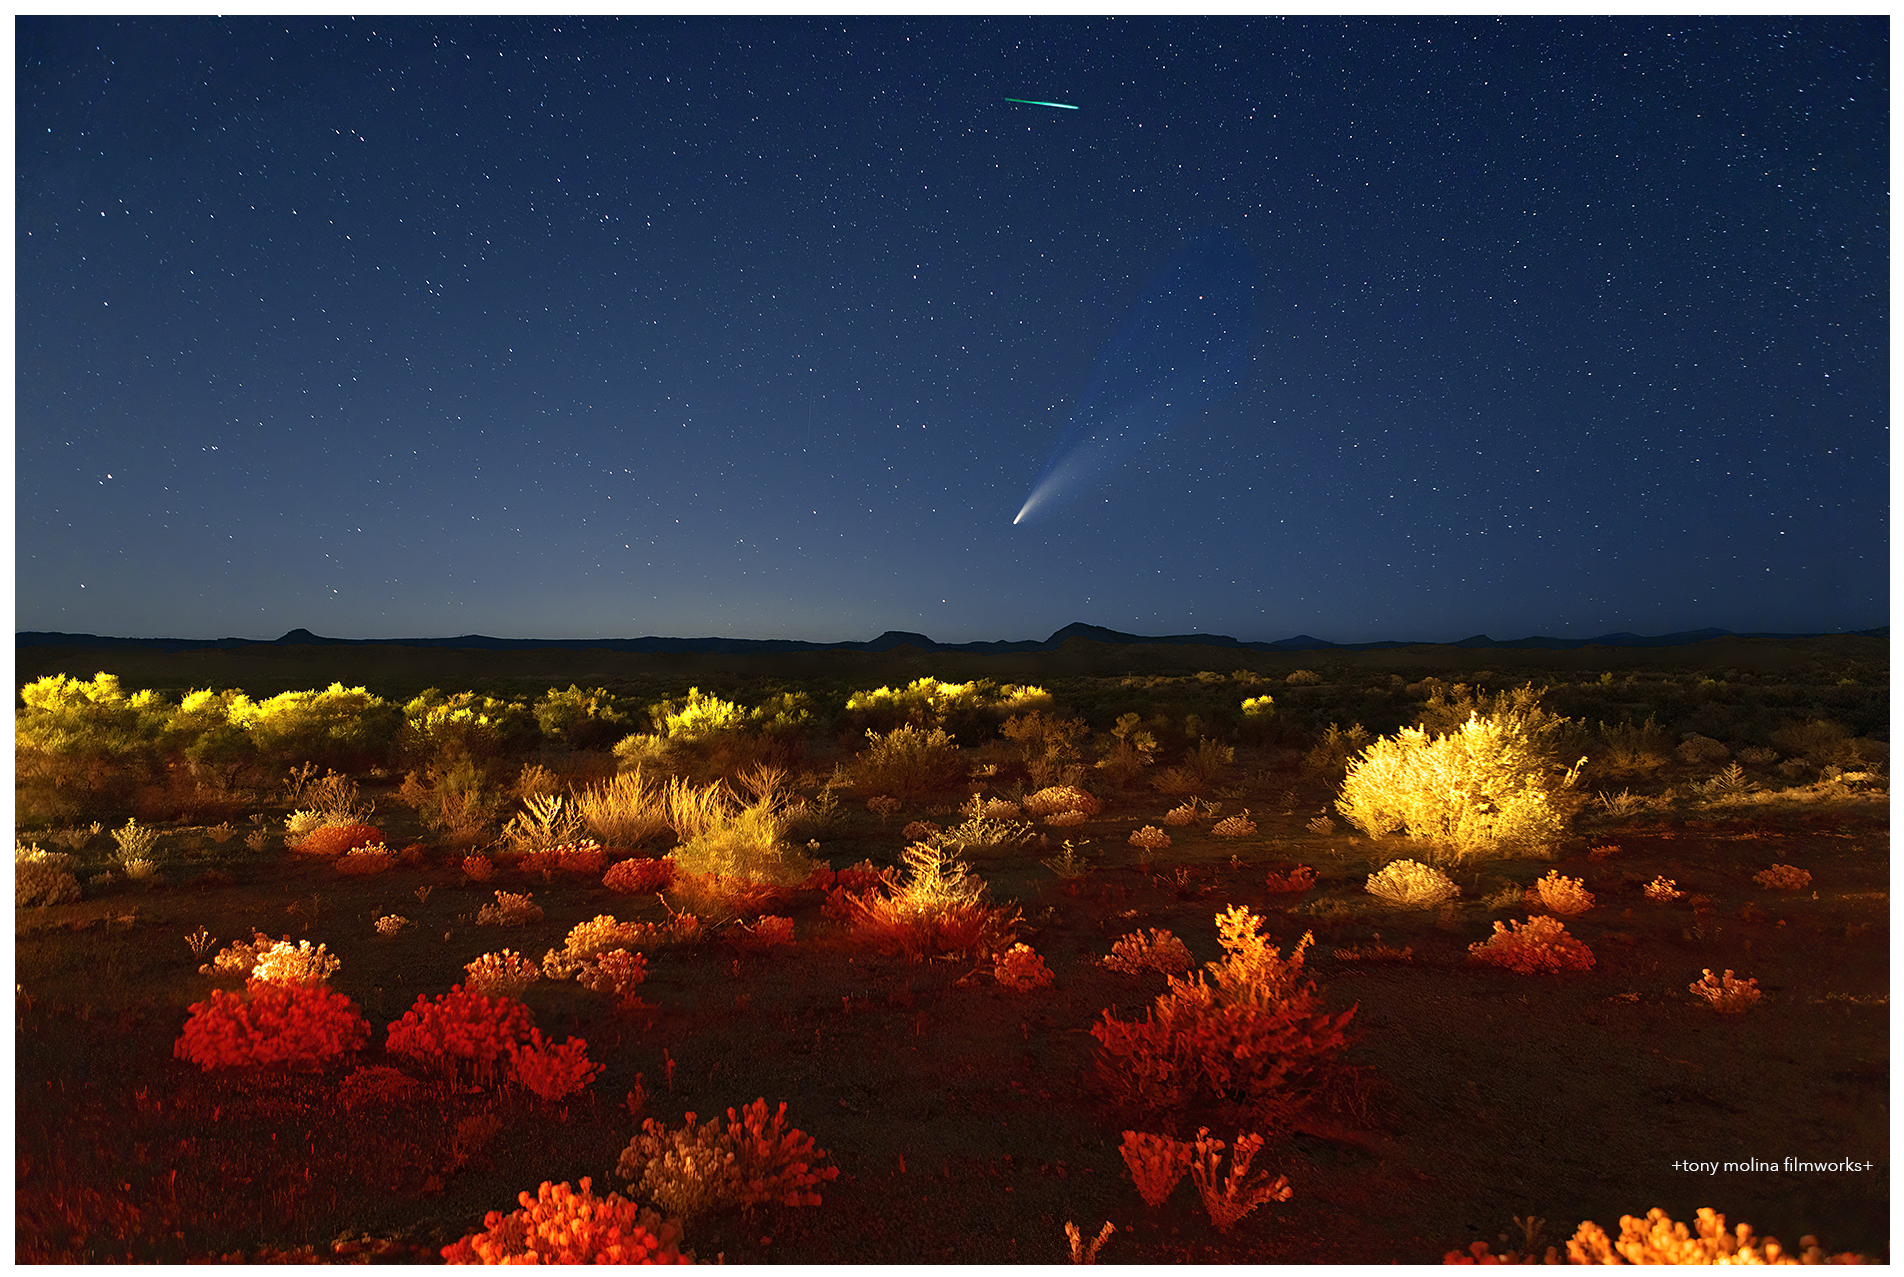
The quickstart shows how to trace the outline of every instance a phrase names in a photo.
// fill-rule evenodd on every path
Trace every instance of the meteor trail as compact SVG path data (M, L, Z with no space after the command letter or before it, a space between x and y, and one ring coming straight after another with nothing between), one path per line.
M1062 109L1078 110L1077 106L1069 104L1011 98L1007 97L1005 101L1023 104L1051 107Z

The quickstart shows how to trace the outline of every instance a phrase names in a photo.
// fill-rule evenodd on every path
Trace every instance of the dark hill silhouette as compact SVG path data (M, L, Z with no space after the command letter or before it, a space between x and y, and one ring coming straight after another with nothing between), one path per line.
M320 636L299 627L274 640L116 637L77 633L23 631L16 634L16 647L52 646L94 648L130 647L181 651L272 646L381 646L486 650L595 649L639 653L728 654L857 651L883 653L907 646L922 652L1009 653L1055 651L1077 642L1116 645L1206 646L1258 652L1354 652L1428 646L1485 649L1571 650L1587 647L1677 647L1719 638L1800 639L1842 634L1888 639L1888 626L1852 631L1817 631L1801 633L1737 632L1712 627L1647 637L1625 631L1578 639L1538 636L1499 641L1482 633L1450 643L1431 640L1392 640L1339 644L1304 634L1273 641L1243 641L1227 635L1195 634L1143 636L1079 622L1063 627L1044 640L1003 640L941 643L916 632L888 631L871 640L826 643L785 639L643 637L618 639L515 639L476 635L428 638L343 639Z

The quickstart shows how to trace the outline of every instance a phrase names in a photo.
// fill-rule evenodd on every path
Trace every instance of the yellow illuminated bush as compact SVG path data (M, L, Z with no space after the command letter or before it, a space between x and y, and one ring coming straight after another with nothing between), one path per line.
M1457 896L1460 892L1455 883L1439 870L1412 860L1403 859L1394 862L1367 878L1366 891L1390 904L1405 908L1431 908Z
M1573 805L1568 794L1580 768L1561 770L1548 743L1554 720L1540 721L1517 709L1486 715L1475 714L1455 733L1433 738L1420 729L1405 728L1395 737L1376 740L1351 761L1336 805L1339 812L1366 835L1377 838L1398 834L1424 842L1433 858L1457 861L1482 854L1535 854L1562 835Z
M868 747L860 756L857 781L865 789L893 795L904 801L948 790L965 782L970 771L958 749L955 739L939 728L924 730L907 723L882 736L868 729Z

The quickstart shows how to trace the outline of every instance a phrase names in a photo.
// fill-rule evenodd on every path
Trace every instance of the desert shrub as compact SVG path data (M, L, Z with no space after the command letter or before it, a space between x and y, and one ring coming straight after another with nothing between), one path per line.
M356 848L377 845L386 845L386 835L376 827L360 824L318 826L290 845L290 849L300 854L329 857L340 856Z
M1669 902L1681 899L1685 893L1676 889L1676 880L1666 878L1662 875L1655 878L1645 886L1644 893L1648 898L1656 901Z
M579 985L592 991L609 995L616 999L618 1009L625 1011L637 1010L644 1005L638 991L646 976L646 962L644 954L623 948L605 950L582 964L575 977Z
M1597 740L1588 746L1597 768L1612 774L1634 773L1655 770L1669 761L1673 748L1672 736L1649 715L1636 723L1630 719L1616 724L1599 723L1597 729Z
M1773 1238L1756 1239L1749 1224L1728 1229L1723 1215L1700 1207L1692 1232L1656 1207L1643 1218L1621 1216L1621 1238L1613 1240L1591 1220L1583 1221L1566 1248L1568 1262L1579 1265L1851 1264L1864 1262L1862 1257L1848 1253L1828 1255L1811 1236L1802 1237L1799 1252L1788 1252ZM1528 1254L1509 1250L1495 1256L1486 1242L1475 1241L1465 1251L1449 1250L1442 1261L1449 1265L1561 1263L1560 1248L1548 1246L1543 1262Z
M275 943L258 955L249 973L251 979L288 984L326 983L342 963L339 959L327 953L325 945L320 943L313 949L308 940L293 944L287 940Z
M1016 746L1023 766L1033 785L1048 787L1067 782L1082 771L1078 749L1079 742L1089 731L1083 719L1046 716L1041 710L1008 718L1000 729L1001 734Z
M1027 822L1008 819L993 819L974 817L948 829L928 835L926 841L955 855L976 855L1006 850L1030 842L1034 835L1033 827Z
M1193 1146L1168 1137L1126 1130L1119 1150L1134 1184L1146 1204L1153 1208L1160 1207L1188 1171L1193 1153Z
M916 843L901 854L906 874L897 882L883 879L878 885L858 894L838 887L828 902L849 921L854 937L878 949L919 958L944 954L983 953L1001 948L1014 920L988 904L986 885L943 849Z
M520 926L542 921L544 915L543 910L532 902L532 893L509 893L497 889L495 903L482 906L478 912L477 925Z
M1306 891L1315 886L1317 879L1316 871L1310 866L1302 865L1287 873L1272 871L1266 876L1265 887L1270 893L1297 893Z
M519 699L505 701L475 692L446 693L431 687L403 705L403 726L399 743L403 756L419 764L451 765L457 759L468 758L486 773L507 761L533 753L542 740L533 711Z
M1674 752L1682 761L1695 764L1727 761L1731 755L1730 749L1721 742L1689 731Z
M1256 1207L1266 1202L1286 1200L1293 1194L1285 1176L1278 1176L1272 1181L1265 1172L1249 1177L1249 1166L1264 1142L1261 1135L1239 1133L1232 1153L1232 1165L1228 1174L1219 1179L1218 1171L1224 1141L1208 1139L1208 1128L1199 1128L1188 1169L1213 1226L1220 1233L1226 1233L1243 1217Z
M1104 756L1095 766L1107 772L1118 786L1128 788L1153 761L1159 746L1155 734L1144 726L1141 716L1136 713L1124 713L1117 718L1111 732L1111 740L1103 745Z
M579 750L608 749L634 729L633 719L618 699L602 688L584 690L573 684L565 691L551 688L535 701L531 712L544 741L557 742Z
M1010 949L995 957L994 976L1000 985L1016 992L1024 992L1051 986L1054 976L1040 955L1024 943L1017 943Z
M1172 976L1143 1022L1120 1022L1107 1010L1091 1032L1099 1041L1099 1072L1117 1098L1149 1108L1172 1109L1199 1095L1250 1102L1271 1115L1282 1116L1300 1090L1348 1041L1344 1030L1355 1009L1330 1017L1312 981L1302 982L1303 954L1314 938L1306 934L1285 959L1258 934L1262 921L1243 906L1233 906L1215 919L1226 957L1187 977Z
M1571 935L1557 918L1543 915L1532 917L1524 924L1494 922L1494 935L1487 940L1470 945L1471 961L1500 966L1520 973L1584 971L1594 966L1594 957L1586 945Z
M340 874L356 876L366 876L387 871L396 865L396 857L385 845L373 843L351 849L335 861L335 867Z
M534 1021L527 1007L511 998L488 998L468 991L460 984L434 999L420 993L412 1009L388 1026L385 1048L388 1053L408 1056L442 1070L466 1070L484 1082L493 1079L497 1063L511 1055L514 1047L527 1040Z
M1160 792L1172 794L1193 794L1202 792L1214 785L1234 758L1234 748L1212 738L1206 737L1199 740L1187 751L1181 764L1164 770L1151 778L1151 785Z
M811 876L817 862L785 840L788 821L786 810L771 800L720 812L712 823L674 849L670 856L676 866L676 887L684 887L687 876L705 876L764 886L791 887Z
M1348 765L1349 760L1368 745L1370 735L1361 723L1353 723L1346 731L1331 721L1321 737L1304 756L1302 766L1305 773L1316 778L1331 778L1343 772Z
M319 983L282 983L255 979L248 981L244 995L215 989L208 1001L191 1004L189 1018L175 1046L175 1057L198 1064L203 1069L294 1062L317 1062L359 1048L368 1036L369 1026L349 999Z
M1141 853L1154 853L1171 847L1171 839L1161 828L1146 825L1132 832L1128 839L1129 844L1140 849Z
M1702 979L1689 985L1690 992L1704 1000L1713 1010L1727 1014L1742 1013L1759 1002L1762 996L1755 979L1737 980L1732 970L1727 969L1721 977L1715 977L1711 969L1703 969Z
M538 852L573 842L580 832L584 822L582 816L559 794L532 795L524 800L524 808L503 828L503 840L518 853Z
M1075 811L1086 817L1095 816L1102 808L1101 801L1081 789L1070 784L1043 788L1026 797L1022 804L1024 813L1031 816L1054 816Z
M291 691L257 702L237 693L225 706L229 721L247 732L264 766L287 767L311 763L347 774L389 762L403 724L403 711L360 687L348 688L337 682L321 691Z
M882 736L868 730L868 748L860 755L856 781L863 789L892 794L907 802L932 794L945 792L964 783L970 771L953 738L940 728L925 730L906 723Z
M531 1027L526 1041L510 1044L509 1078L547 1101L554 1102L584 1090L606 1066L588 1061L585 1040L572 1036L560 1045L544 1042L539 1031Z
M773 915L758 917L753 924L737 923L724 931L721 936L728 945L743 953L758 954L782 947L792 947L795 943L794 925L791 918Z
M770 1116L763 1097L737 1112L729 1107L725 1124L719 1118L698 1129L690 1113L683 1128L671 1130L651 1117L618 1158L616 1175L634 1186L634 1192L670 1212L690 1216L720 1207L768 1205L791 1206L820 1205L819 1184L837 1178L838 1167L819 1165L830 1157L806 1132L785 1125L785 1102Z
M1149 969L1170 976L1190 971L1195 964L1186 946L1167 929L1152 928L1147 936L1140 932L1126 934L1114 944L1110 955L1101 961L1109 969L1129 974L1138 974Z
M602 880L605 887L620 894L651 894L665 889L672 884L674 873L674 861L669 858L654 859L637 857L620 861L609 868Z
M1534 895L1541 905L1557 915L1571 916L1583 913L1592 908L1596 897L1585 889L1582 879L1564 877L1556 869L1534 883Z
M140 786L162 775L160 741L167 710L152 691L126 695L115 675L102 672L89 681L51 674L22 687L15 722L15 774L16 820L22 823L47 824L124 811Z
M16 842L16 907L40 906L64 903L80 899L81 891L75 872L79 861L69 854L43 851L36 845Z
M1258 833L1256 824L1249 818L1248 810L1246 808L1242 813L1228 817L1211 826L1212 835L1220 837L1244 837Z
M542 971L552 979L566 979L573 975L588 961L607 951L639 944L644 934L642 924L620 922L612 915L603 914L573 927L567 935L563 949L549 951L542 961Z
M1437 855L1456 860L1483 854L1529 854L1548 845L1562 834L1572 807L1563 798L1578 776L1578 767L1561 773L1543 742L1552 725L1510 714L1490 718L1472 717L1454 734L1431 738L1418 729L1403 728L1398 736L1373 742L1350 764L1336 806L1343 816L1369 836L1378 838L1398 833L1427 843Z
M989 678L965 683L949 683L925 676L900 689L885 687L855 691L848 695L839 724L848 732L886 733L902 725L969 734L975 738L985 736L1009 716L1045 711L1051 707L1050 696L1041 688L1015 685L998 686Z
M598 1199L591 1194L592 1179L583 1176L578 1194L566 1183L542 1182L535 1198L525 1191L519 1195L520 1209L508 1215L492 1210L485 1217L485 1230L441 1248L445 1262L452 1264L492 1264L515 1263L564 1264L600 1263L633 1264L693 1263L693 1255L679 1251L680 1225L613 1193Z
M414 808L425 827L446 834L455 845L469 847L485 840L485 834L506 804L502 795L488 789L482 769L468 755L450 756L422 770L407 773L398 794L399 800Z
M1809 872L1795 866L1780 864L1754 874L1754 881L1762 888L1780 890L1801 890L1811 885L1812 877Z
M640 768L635 767L598 784L585 787L572 794L574 810L590 830L614 846L632 848L667 831L671 825L660 796L646 781Z
M506 948L501 951L485 954L464 966L467 976L464 987L468 992L481 997L519 999L529 986L541 977L541 970L536 964L527 961L517 952Z

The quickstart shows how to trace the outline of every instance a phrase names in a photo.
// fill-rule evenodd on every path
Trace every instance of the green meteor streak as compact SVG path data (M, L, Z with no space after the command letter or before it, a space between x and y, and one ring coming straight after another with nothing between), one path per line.
M1009 102L1074 110L1079 109L1076 105L1011 98L1003 99Z

